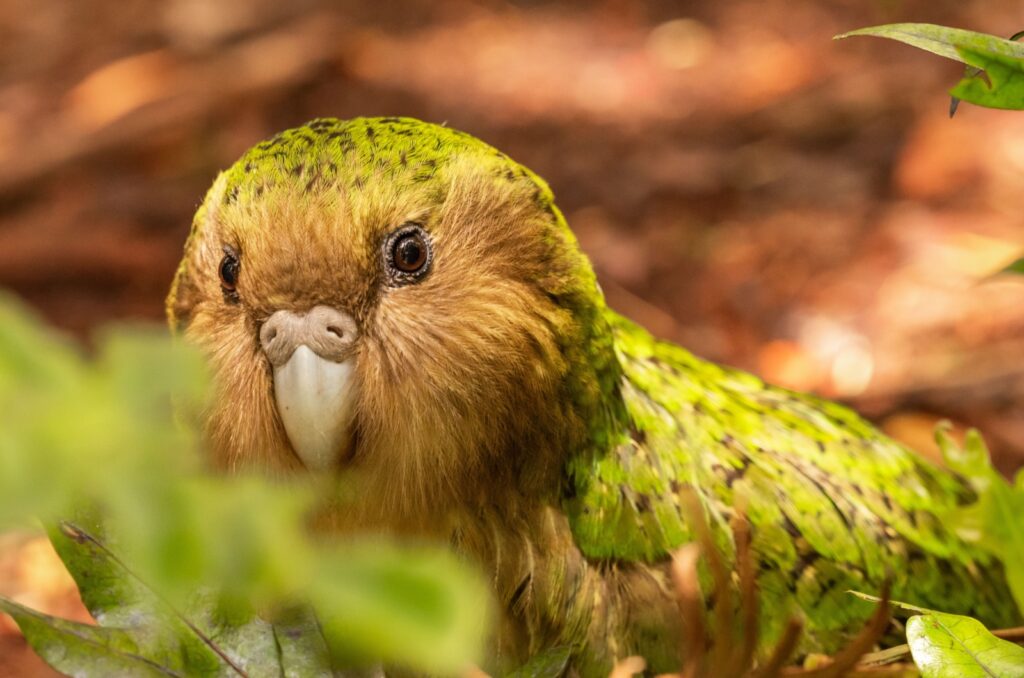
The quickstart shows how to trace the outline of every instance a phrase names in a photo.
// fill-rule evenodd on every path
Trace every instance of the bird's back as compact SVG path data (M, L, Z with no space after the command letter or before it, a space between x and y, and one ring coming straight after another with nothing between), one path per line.
M964 542L942 523L942 515L972 498L961 481L888 438L851 411L839 405L769 385L748 374L705 362L673 344L657 341L632 322L608 312L622 373L620 386L630 431L610 453L572 461L569 474L576 480L576 496L567 504L574 536L581 551L590 559L656 563L693 536L680 501L680 493L692 487L702 502L713 528L723 537L736 503L744 505L751 524L761 598L763 640L767 642L780 633L789 611L798 606L806 617L804 651L833 651L860 627L872 609L849 596L848 589L878 594L886 577L892 577L894 598L926 607L975 616L994 627L1010 625L1017 617L999 564Z

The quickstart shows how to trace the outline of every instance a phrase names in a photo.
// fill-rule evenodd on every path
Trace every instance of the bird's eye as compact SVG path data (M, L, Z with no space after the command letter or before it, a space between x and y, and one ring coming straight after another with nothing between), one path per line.
M425 264L427 257L426 243L419 234L409 234L398 240L395 244L393 252L393 265L401 271L409 273L417 271Z
M419 281L428 272L432 259L432 251L430 237L418 224L407 224L389 235L384 248L385 263L393 284L405 284Z
M240 269L240 262L237 254L225 246L224 251L224 256L219 265L219 275L222 288L226 297L237 302L237 286Z

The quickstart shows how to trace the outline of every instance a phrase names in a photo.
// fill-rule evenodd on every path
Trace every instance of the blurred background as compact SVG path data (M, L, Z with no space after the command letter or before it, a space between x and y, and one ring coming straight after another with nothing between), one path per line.
M833 43L831 35L862 26L899 21L927 21L1009 36L1024 27L1024 14L1018 4L975 0L719 0L712 2L613 0L592 3L425 0L367 2L314 0L0 0L0 284L26 298L51 322L85 341L96 326L129 319L162 322L164 298L195 208L217 172L262 138L317 116L409 115L463 129L502 149L546 178L595 266L611 306L703 356L754 371L770 381L844 400L923 453L933 455L932 426L942 417L983 430L999 468L1009 474L1024 463L1024 282L987 276L1024 251L1024 114L963 106L951 121L947 91L963 72L958 65L895 43L863 38ZM72 587L44 541L25 535L0 536L0 593L45 610L84 619ZM0 619L0 676L50 675L30 656L9 620Z

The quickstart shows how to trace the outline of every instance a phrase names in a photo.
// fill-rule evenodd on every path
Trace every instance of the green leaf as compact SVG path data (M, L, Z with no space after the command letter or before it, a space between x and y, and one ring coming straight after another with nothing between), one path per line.
M76 353L69 343L42 330L39 320L24 304L7 293L0 291L0 350L0 392L15 387L15 379L18 387L28 384L37 388L68 384L76 377L79 370Z
M242 606L225 606L223 598L204 590L194 594L188 605L180 609L157 593L115 553L117 542L106 537L95 518L80 516L74 524L66 522L51 531L51 541L79 585L84 603L103 628L84 627L98 632L115 631L132 654L173 675L230 676L243 672L249 676L330 676L333 665L367 665L385 657L389 662L448 674L465 667L482 645L488 624L485 590L443 551L420 550L414 553L380 542L352 544L321 554L319 569L314 572L307 591L322 622L310 610L301 608L276 616L273 625ZM48 625L35 619L46 639L61 628L62 619ZM77 676L103 676L103 671L89 672L78 658ZM110 653L92 648L100 659ZM56 669L65 670L64 664L53 663Z
M488 594L476 578L469 576L444 577L438 573L454 573L463 570L448 553L423 551L412 559L406 551L384 543L371 541L326 557L321 563L321 575L316 578L310 592L325 635L335 655L348 662L364 663L384 657L402 664L416 664L434 673L457 673L467 668L469 656L479 656L489 624ZM331 601L330 609L317 601Z
M1017 58L1024 58L1024 45L988 34L924 23L898 23L864 28L838 35L833 39L841 39L857 36L870 36L891 39L913 46L949 59L980 67L979 63L973 63L967 60L960 50L965 49L981 54Z
M1024 109L1024 46L1015 41L1019 33L1009 40L987 34L929 24L903 23L865 28L834 36L838 39L855 36L875 36L900 41L946 58L962 62L968 66L964 77L951 92L953 99L949 114L954 114L959 99L985 107L1017 110Z
M52 667L65 674L82 678L106 676L138 676L142 677L159 676L163 678L183 675L159 665L138 654L137 649L129 634L120 630L102 628L60 619L34 611L0 596L0 610L13 618L35 652Z
M982 68L975 68L971 66L966 66L964 76L962 83L971 80L983 80L977 77L984 72ZM949 112L950 118L954 115L961 99L956 96L952 96ZM1024 31L1019 31L1009 38L1010 41L1017 41L1024 36ZM991 80L986 82L990 84ZM961 54L962 58L965 55Z
M994 636L979 622L969 617L945 614L929 614L911 617L907 624L907 638L914 661L920 670L923 678L1024 678L1024 648Z
M303 678L321 676L332 676L329 650L316 617L307 609L292 610L276 620L273 628L279 650L283 678Z
M998 274L1005 274L1024 275L1024 257L1021 257L1012 262L996 273Z
M923 613L932 613L936 611L927 608L923 608L909 603L893 600L888 600L888 604L896 609L910 612ZM869 594L852 590L845 591L859 599L878 604L886 602L883 598Z
M251 677L332 675L332 665L366 665L385 657L389 662L450 674L467 665L482 643L488 626L486 593L477 580L466 576L447 553L422 550L414 553L383 543L350 544L323 555L307 591L321 620L304 608L277 615L273 625L242 606L224 606L224 599L204 591L197 592L186 607L180 609L157 593L115 553L117 542L105 537L96 519L84 516L51 530L51 541L79 585L83 601L103 628L84 626L93 634L114 633L122 645L84 647L76 654L76 676L101 676L109 674L87 668L82 657L91 653L106 662L111 650L124 650L172 675L227 676L243 673ZM69 621L33 616L36 627L25 632L39 632L47 641ZM68 666L52 663L60 671Z
M92 360L50 334L24 307L0 293L0 529L37 517L51 525L50 536L99 626L76 625L6 605L53 666L81 676L136 675L143 671L103 669L126 653L174 675L237 676L236 667L253 677L330 675L340 659L400 666L417 673L454 674L480 659L488 629L490 600L483 579L468 565L441 548L406 548L380 542L330 542L308 529L320 495L338 493L337 480L270 482L262 478L210 476L202 473L202 436L187 425L203 407L206 381L201 359L160 332L128 327L102 333ZM87 654L98 662L88 669Z
M944 518L963 539L975 543L1004 563L1009 587L1019 609L1024 612L1024 553L1024 493L1023 484L1010 485L992 466L987 448L978 430L968 430L962 449L948 436L947 427L941 426L936 429L936 439L948 467L965 478L977 494L976 501L952 512Z
M532 658L525 665L510 673L505 678L559 678L566 673L572 653L571 647L565 646L560 646L543 651Z
M158 595L116 555L94 518L81 517L77 523L65 523L51 531L51 540L77 583L84 603L104 631L115 631L121 637L130 640L135 655L173 675L232 676L242 672L253 677L281 675L281 663L273 626L251 614L244 620L228 620L218 613L218 600L208 593L197 592L188 609L179 610ZM81 671L79 675L98 676L110 674Z
M1014 110L1024 109L1024 57L1002 55L964 46L958 46L957 50L964 62L983 70L988 78L977 76L963 78L950 93L955 97L984 107Z

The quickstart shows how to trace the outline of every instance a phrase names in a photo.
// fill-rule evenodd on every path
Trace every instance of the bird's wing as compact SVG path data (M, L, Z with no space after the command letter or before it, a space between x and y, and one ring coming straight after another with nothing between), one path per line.
M732 551L727 525L737 503L743 504L750 521L762 592L799 605L811 618L809 628L848 625L846 589L878 590L887 577L893 578L895 596L954 612L973 613L994 623L1013 620L1001 572L988 558L959 539L940 521L943 515L971 498L971 493L959 480L889 439L846 407L768 385L751 375L703 361L675 345L657 341L630 321L609 313L623 374L620 385L629 422L611 451L576 457L568 463L568 475L572 490L565 504L578 547L590 559L656 562L693 537L679 494L688 488L696 493L725 553Z

